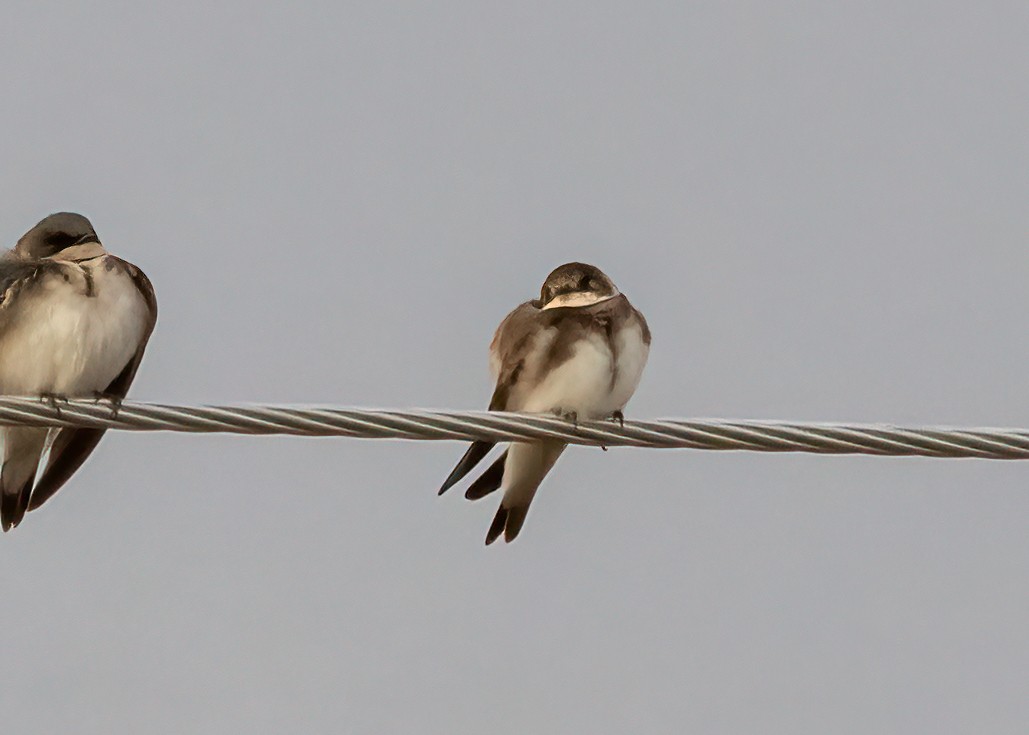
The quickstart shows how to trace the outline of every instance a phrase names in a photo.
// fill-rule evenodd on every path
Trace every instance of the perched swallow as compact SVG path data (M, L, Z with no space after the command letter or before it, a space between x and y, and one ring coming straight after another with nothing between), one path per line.
M512 311L500 324L490 345L490 366L496 386L488 410L552 413L574 421L607 418L622 419L622 411L637 387L649 353L651 334L644 318L601 270L591 265L573 262L558 267L545 279L539 299L525 302ZM472 501L503 487L501 504L485 539L488 546L502 534L508 543L518 536L538 486L567 445L560 441L544 440L530 443L513 443L464 493ZM495 446L493 442L474 441L444 483L439 495L460 481Z
M21 237L13 249L0 258L0 395L35 395L52 400L76 397L107 398L117 403L125 396L137 370L158 314L154 292L148 278L135 266L106 252L87 217L72 213L56 213L45 218ZM100 429L62 428L48 438L48 428L2 427L3 464L0 473L0 523L4 532L18 525L27 511L38 507L58 491L95 448L105 431ZM39 464L48 443L51 451L44 467Z

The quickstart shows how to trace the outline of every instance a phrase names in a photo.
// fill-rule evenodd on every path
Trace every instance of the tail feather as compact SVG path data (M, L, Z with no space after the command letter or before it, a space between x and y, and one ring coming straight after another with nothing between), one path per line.
M472 470L487 454L495 446L495 442L475 441L470 445L468 449L446 479L438 492L439 496L456 484Z
M559 441L547 440L538 442L517 442L512 444L506 454L506 461L502 467L504 494L496 515L486 536L486 544L492 544L502 533L506 542L511 542L518 536L525 521L528 511L539 485L557 460L567 445ZM486 474L495 471L493 466Z
M517 507L509 508L507 512L507 519L504 532L505 542L511 543L519 534L526 518L529 506L527 505Z
M0 527L5 532L14 528L21 522L29 507L34 482L47 433L47 429L8 429L3 432L4 460L0 475Z
M492 544L504 531L506 526L508 514L508 509L501 504L487 533L485 540L486 545Z
M22 521L28 508L34 478L30 479L17 486L4 482L2 496L0 496L0 521L4 532L11 530Z
M485 544L490 545L503 534L505 542L510 543L518 536L526 518L529 506L527 505L507 508L501 503L486 536Z

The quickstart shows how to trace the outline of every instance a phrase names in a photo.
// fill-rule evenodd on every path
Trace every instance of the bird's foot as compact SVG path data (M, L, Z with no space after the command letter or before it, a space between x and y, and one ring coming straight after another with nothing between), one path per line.
M40 403L46 404L57 413L57 417L60 418L60 407L58 406L58 402L62 402L68 404L69 400L67 395L59 393L49 392L42 392L39 396Z
M94 391L93 396L95 405L98 404L102 401L108 401L111 407L111 420L117 419L119 411L123 401L123 397L113 394L106 393L102 391Z
M572 423L575 428L578 428L578 415L576 411L566 411L561 408L555 408L553 413L563 419Z
M614 421L619 421L620 427L624 428L624 415L621 410L617 410L612 413L610 418Z

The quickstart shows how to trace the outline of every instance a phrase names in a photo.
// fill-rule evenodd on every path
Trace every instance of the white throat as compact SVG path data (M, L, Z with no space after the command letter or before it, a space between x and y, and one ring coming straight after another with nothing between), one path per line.
M618 296L619 292L616 288L614 293L603 296L594 292L576 292L559 295L550 300L547 304L543 306L543 310L562 307L578 307L587 306L602 302Z
M54 260L73 261L80 261L99 257L108 253L101 244L97 242L88 242L78 245L74 245L64 249L50 258Z

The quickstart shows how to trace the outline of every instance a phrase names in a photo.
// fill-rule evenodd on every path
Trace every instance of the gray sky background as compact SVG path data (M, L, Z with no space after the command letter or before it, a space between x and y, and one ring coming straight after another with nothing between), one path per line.
M751 2L443 4L245 3L6 3L0 14L0 236L6 246L51 210L87 213L108 248L142 267L156 285L161 317L131 396L169 402L314 402L364 406L484 408L490 395L485 350L497 322L557 265L574 258L599 264L647 315L655 336L649 368L628 413L634 417L691 416L1028 426L1029 6L1023 0L971 2ZM1024 733L1029 716L1029 463L570 449L547 480L516 544L482 547L497 502L434 494L464 447L454 444L113 433L56 499L0 540L0 712L9 733L427 732Z

